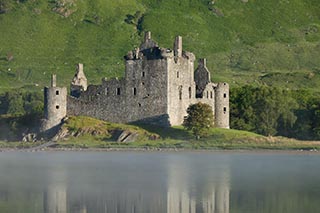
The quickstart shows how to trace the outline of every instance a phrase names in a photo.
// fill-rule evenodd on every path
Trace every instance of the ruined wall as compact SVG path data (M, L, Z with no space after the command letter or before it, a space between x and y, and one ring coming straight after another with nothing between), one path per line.
M216 88L215 91L215 126L217 127L224 128L228 128L230 127L229 120L230 120L229 116L230 112L229 105L229 85L226 83L218 83Z
M87 91L81 93L80 98L70 97L68 99L68 115L85 115L94 117L112 122L125 123L136 121L141 121L145 120L150 123L156 122L155 123L166 126L168 125L167 106L167 100L165 91L167 91L167 72L166 65L167 63L165 59L155 60L145 60L140 59L136 60L126 60L126 74L125 79L120 80L116 79L107 80L103 80L101 85L97 86L89 86Z
M78 97L82 91L86 91L88 86L87 81L87 79L83 71L83 64L77 64L76 69L76 73L73 79L72 79L70 87L71 93L73 96Z
M203 93L206 88L207 84L211 82L211 80L210 73L206 66L206 59L199 59L198 66L194 74L194 78L196 83L196 97L198 98L202 98Z

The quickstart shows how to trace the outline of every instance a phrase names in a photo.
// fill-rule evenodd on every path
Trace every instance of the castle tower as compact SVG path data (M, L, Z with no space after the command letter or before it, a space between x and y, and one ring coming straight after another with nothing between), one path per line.
M229 123L229 85L226 83L218 83L216 88L215 91L215 126L221 128L225 128L229 129L230 128Z
M71 94L72 96L79 97L81 93L82 92L87 90L87 79L84 73L83 68L83 64L77 64L76 69L76 73L71 83L71 88L70 86Z
M44 113L45 121L42 128L42 131L50 130L60 124L62 119L66 116L67 110L67 88L65 87L57 87L56 84L56 75L52 75L51 83L51 87L45 87L44 90Z
M194 79L196 84L196 97L198 98L202 98L203 96L203 92L205 89L208 83L212 82L211 81L210 73L206 66L206 59L204 58L200 59L199 59L197 68L194 75Z

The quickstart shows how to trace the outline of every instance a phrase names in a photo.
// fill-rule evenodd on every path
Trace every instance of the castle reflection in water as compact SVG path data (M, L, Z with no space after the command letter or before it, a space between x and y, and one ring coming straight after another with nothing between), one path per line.
M219 173L218 171L206 172L200 179L193 176L200 171L190 171L187 162L176 160L167 164L165 169L166 181L161 183L153 183L141 178L143 175L135 177L127 177L128 183L122 182L118 185L112 179L110 185L106 184L97 188L96 183L91 182L87 185L82 182L81 186L76 183L68 182L63 170L53 171L46 190L44 190L43 203L44 212L55 213L80 212L80 213L95 212L130 213L144 213L142 212L162 213L229 213L230 176L228 168L221 168ZM130 184L131 179L135 185ZM92 188L97 189L92 192Z

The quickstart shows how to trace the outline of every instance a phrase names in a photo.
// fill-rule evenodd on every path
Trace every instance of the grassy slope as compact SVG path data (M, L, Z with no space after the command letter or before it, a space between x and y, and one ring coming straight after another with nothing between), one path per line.
M249 83L260 84L264 83L291 88L308 88L313 90L320 86L320 8L317 0L271 0L267 1L259 0L249 0L248 4L241 1L227 1L217 0L213 6L220 16L216 15L208 9L208 0L123 0L119 1L107 0L74 0L76 12L67 18L52 12L53 3L43 0L33 1L29 0L24 3L13 3L12 9L8 13L0 15L0 91L26 85L31 89L36 83L40 86L47 85L50 73L57 73L60 84L68 85L70 80L74 73L74 65L80 62L85 64L85 71L91 83L98 83L101 77L122 76L124 68L122 57L129 50L140 43L141 37L135 27L124 22L127 14L133 14L137 11L141 11L145 14L142 24L143 29L152 31L155 39L163 47L171 47L175 35L182 35L184 39L184 49L194 52L197 57L208 57L208 66L213 73L212 78L216 81L229 81L233 86ZM6 61L6 56L10 52L15 58L11 61Z
M92 118L82 116L78 117L70 117L61 129L67 129L70 135L57 142L55 148L113 148L136 149L224 149L283 149L287 150L289 149L298 150L303 149L305 150L320 149L320 142L305 142L286 138L276 137L269 138L257 134L244 131L214 128L210 129L207 136L198 140L189 132L180 126L168 128L161 128L154 126L138 126L110 123ZM125 130L139 135L136 142L127 143L121 142L116 142L116 137L114 137L114 131ZM37 146L42 142L37 142L33 143L29 142L25 143L19 142L0 142L0 148L29 148ZM151 141L150 138L156 139Z

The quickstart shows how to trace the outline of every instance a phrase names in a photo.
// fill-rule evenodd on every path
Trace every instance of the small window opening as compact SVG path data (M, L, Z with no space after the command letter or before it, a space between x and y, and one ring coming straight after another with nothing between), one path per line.
M138 103L138 106L141 107L141 103Z
M211 90L210 94L210 98L213 99L213 92Z
M133 88L133 95L137 95L137 89L135 88Z
M145 72L142 72L142 77L145 77Z
M120 95L121 93L120 88L117 88L117 95Z
M208 90L206 94L208 100L209 97L209 93Z
M189 99L191 99L192 95L192 91L190 86L189 88Z
M59 90L56 90L56 95L59 95Z
M225 99L227 96L227 94L225 92L223 96Z
M225 106L223 109L223 113L226 114L227 108Z
M60 108L59 105L56 105L56 109L59 109Z
M180 86L179 89L179 100L182 100L182 86Z
M109 95L109 89L107 88L105 88L105 95Z
M177 78L179 78L179 72L177 72Z
M145 85L145 83L143 82L140 84Z

